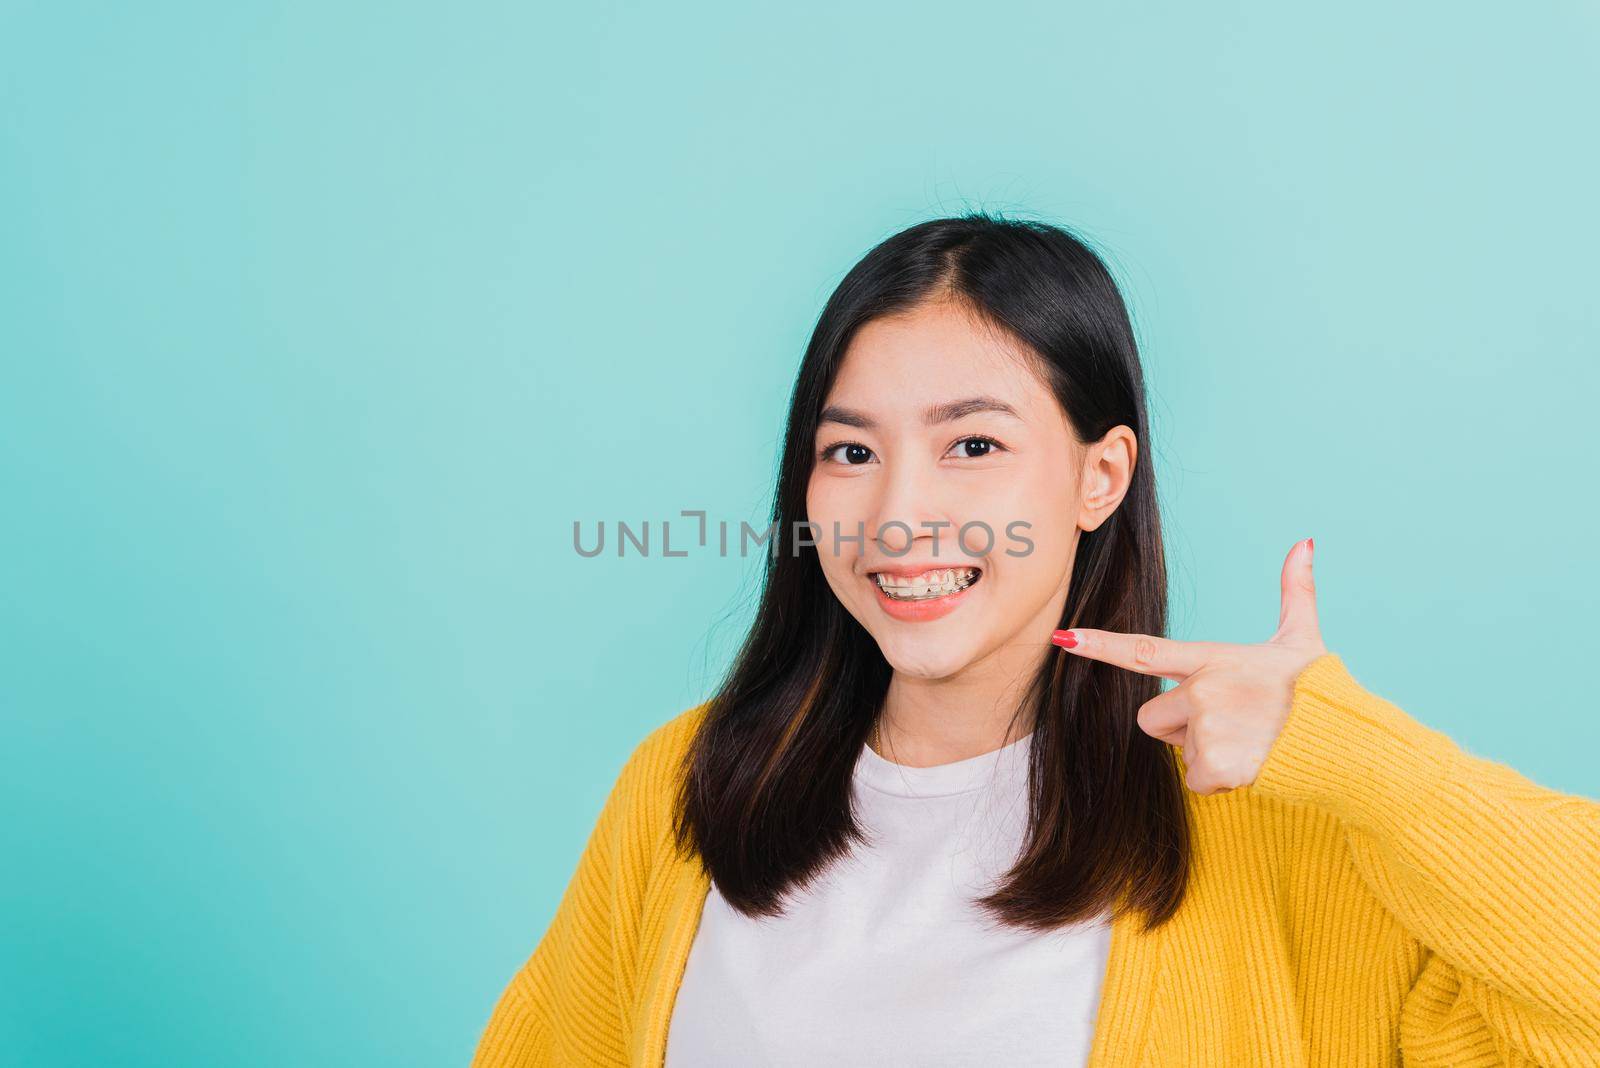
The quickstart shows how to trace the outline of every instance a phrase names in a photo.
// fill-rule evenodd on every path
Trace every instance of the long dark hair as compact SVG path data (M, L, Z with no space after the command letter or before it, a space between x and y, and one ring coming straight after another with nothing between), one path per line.
M833 595L804 526L818 417L854 333L867 322L939 296L956 297L1031 349L1080 441L1094 441L1119 423L1135 430L1140 447L1129 490L1113 514L1081 538L1061 623L1164 636L1167 586L1141 365L1126 307L1106 264L1080 238L1060 227L976 212L919 223L881 242L848 272L826 303L808 345L793 393L772 516L776 526L756 619L718 692L710 699L687 756L675 812L676 845L699 858L726 901L748 916L780 915L786 892L807 884L864 837L851 811L851 771L882 707L892 671L872 637ZM1170 746L1137 728L1138 707L1161 692L1159 680L1052 649L1024 694L1033 719L1029 831L1016 865L980 904L1002 923L1041 931L1091 918L1104 909L1141 911L1146 930L1170 918L1183 898L1189 870L1190 832L1180 770Z

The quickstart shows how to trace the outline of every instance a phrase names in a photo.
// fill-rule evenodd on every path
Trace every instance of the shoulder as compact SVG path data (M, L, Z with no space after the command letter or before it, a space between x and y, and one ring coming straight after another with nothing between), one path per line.
M624 836L658 838L669 832L678 789L683 778L687 756L711 703L705 702L677 713L653 728L635 745L614 784L607 806L624 828Z
M711 703L706 702L679 712L653 728L636 744L623 771L623 777L645 787L659 787L674 786L688 752Z

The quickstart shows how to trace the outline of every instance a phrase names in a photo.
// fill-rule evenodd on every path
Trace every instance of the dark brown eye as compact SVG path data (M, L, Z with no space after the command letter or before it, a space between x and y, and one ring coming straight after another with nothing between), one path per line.
M981 458L990 454L993 450L1005 448L997 442L986 437L977 436L961 439L952 446L952 450L961 450L955 455L959 458Z
M858 443L842 442L831 445L822 451L820 458L822 462L839 463L838 453L844 452L843 464L851 465L859 465L871 462L872 458L872 453L870 449Z

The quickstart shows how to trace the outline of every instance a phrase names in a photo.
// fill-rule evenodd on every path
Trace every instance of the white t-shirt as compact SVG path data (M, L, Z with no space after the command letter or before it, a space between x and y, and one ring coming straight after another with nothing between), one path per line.
M1081 1066L1087 1061L1109 950L1109 917L1041 934L999 926L970 902L996 885L1021 851L1027 816L1027 762L1032 735L971 759L925 768L895 764L864 745L852 776L856 810L874 845L857 846L806 889L789 897L783 918L752 920L732 909L713 886L709 893L673 1010L666 1062L669 1068L784 1066Z

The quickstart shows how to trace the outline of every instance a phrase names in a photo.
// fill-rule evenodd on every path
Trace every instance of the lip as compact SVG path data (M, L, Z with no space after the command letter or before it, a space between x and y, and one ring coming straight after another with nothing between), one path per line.
M863 578L872 588L877 602L884 612L891 617L904 622L927 622L941 618L958 609L969 594L978 587L978 582L954 593L933 599L918 601L898 601L890 599L871 575L883 573L904 577L914 576L939 567L911 565L907 567L887 567L875 568Z
M934 560L929 562L913 563L885 564L868 568L865 573L869 577L875 574L885 574L905 578L913 577L930 571L970 567L981 571L982 567L975 563L955 563L948 560Z

